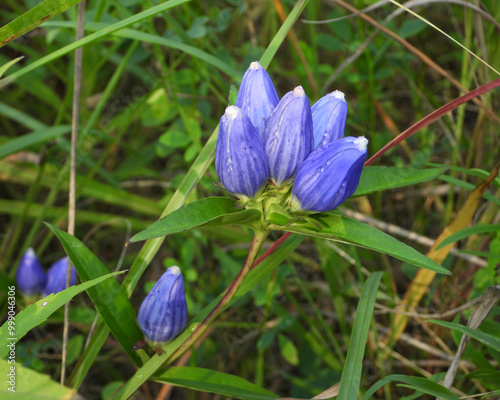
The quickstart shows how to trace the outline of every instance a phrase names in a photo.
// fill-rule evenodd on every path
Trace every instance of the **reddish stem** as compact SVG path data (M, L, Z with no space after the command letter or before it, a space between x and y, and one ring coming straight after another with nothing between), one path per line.
M404 140L444 115L456 108L460 105L496 87L500 86L500 77L467 93L453 100L431 113L414 124L407 129L387 144L368 160L365 164L365 166L371 165L376 160L382 156L386 152L400 142Z
M284 234L274 243L256 260L251 268L252 269L256 267L258 265L263 261L279 247L286 239L292 235L292 232L287 232Z

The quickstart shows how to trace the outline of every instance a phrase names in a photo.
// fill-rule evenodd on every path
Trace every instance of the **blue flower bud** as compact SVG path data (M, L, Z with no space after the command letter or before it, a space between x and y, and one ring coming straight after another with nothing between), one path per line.
M151 347L156 348L173 339L185 328L188 316L184 288L184 281L179 267L173 265L162 275L153 288L146 297L139 310L138 317L138 323L146 338Z
M294 176L299 166L306 158L313 149L313 127L310 103L302 87L298 86L292 91L287 93L281 100L269 119L264 134L264 145L269 165L271 179L279 189L287 184Z
M269 170L267 161L262 142L256 130L248 117L237 106L229 106L220 121L215 160L216 171L225 188L231 193L252 198L257 196L268 180Z
M266 70L256 61L251 63L244 75L242 81L237 97L235 105L241 109L249 118L256 129L261 138L264 132L267 121L274 109L279 102L279 98L272 81Z
M21 260L16 273L16 281L20 291L27 296L32 296L42 291L46 282L46 275L32 248L28 248L24 254Z
M45 297L53 293L58 293L62 291L66 288L66 280L68 261L68 257L63 257L54 263L49 269L47 273L47 280L44 290L43 288L42 296ZM75 284L76 276L76 271L73 265L71 265L72 272L71 273L71 286Z
M312 107L312 113L314 136L314 147L315 149L330 142L341 138L344 134L346 118L348 109L344 94L340 91L337 90L326 95L317 101Z
M356 190L367 154L367 148L368 140L363 136L358 138L352 137L346 137L329 143L314 150L299 168L292 191L292 199L291 203L292 209L317 212L325 212L335 209L350 197Z

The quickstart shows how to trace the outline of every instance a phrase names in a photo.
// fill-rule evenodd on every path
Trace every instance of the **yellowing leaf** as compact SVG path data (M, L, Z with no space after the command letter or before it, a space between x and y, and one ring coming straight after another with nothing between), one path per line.
M467 227L474 214L479 206L487 187L497 176L500 168L500 164L498 164L485 180L480 184L471 192L466 201L453 220L442 232L436 240L426 256L441 265L455 243L452 243L436 250L440 243L444 241L449 236ZM419 269L416 275L412 281L405 294L402 302L398 308L401 311L406 311L414 309L418 304L437 273L426 269ZM405 330L408 320L408 316L401 314L396 314L394 321L393 329L389 333L387 337L390 341L397 341L402 332Z

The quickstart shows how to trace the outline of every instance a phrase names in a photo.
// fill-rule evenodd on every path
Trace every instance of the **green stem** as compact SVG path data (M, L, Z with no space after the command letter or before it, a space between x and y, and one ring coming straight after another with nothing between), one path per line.
M196 329L174 353L167 359L166 363L170 363L179 357L188 349L192 346L230 302L238 290L251 269L265 240L269 233L269 232L265 230L256 231L248 254L245 263L240 271L228 288L218 304L214 307L203 321L198 325Z

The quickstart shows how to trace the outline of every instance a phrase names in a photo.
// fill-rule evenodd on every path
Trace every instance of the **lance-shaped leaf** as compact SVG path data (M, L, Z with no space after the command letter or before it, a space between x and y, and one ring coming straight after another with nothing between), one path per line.
M145 230L132 237L130 241L135 242L163 236L184 231L210 223L213 225L224 224L250 224L260 219L261 213L256 209L249 209L243 210L235 208L235 200L230 198L220 197L208 197L190 203L179 209L174 211L163 218L155 222Z
M389 255L406 262L438 273L449 274L448 270L420 253L420 252L377 229L356 220L344 216L337 212L314 214L309 217L317 221L317 225L310 222L300 221L284 228L279 226L273 227L277 230L283 230L336 241L348 243Z
M62 385L58 382L52 380L50 376L37 372L32 369L24 367L20 361L14 365L8 363L8 360L0 359L0 372L8 383L4 383L0 388L0 398L7 399L15 398L17 400L49 400L76 399L80 397L75 390ZM14 384L15 394L8 389L13 387L9 385L9 378L8 374L15 365L15 372L14 370L15 379Z
M337 400L350 400L358 397L362 371L364 353L369 332L377 294L379 285L383 272L379 271L370 275L364 285L358 306L357 307L351 338L344 368L341 376L339 392Z
M155 375L152 379L164 383L168 383L175 386L184 387L204 392L215 393L222 395L240 399L257 400L270 400L277 399L279 396L240 377L207 369L194 367L172 367L164 371Z
M135 321L136 314L122 286L116 280L112 279L104 282L98 287L88 289L87 292L97 309L115 337L120 343L123 349L137 365L141 365L148 357L143 350L133 352L134 344L143 339L143 335ZM61 242L66 252L77 271L78 275L82 281L91 280L110 272L99 260L82 242L75 237L47 223L47 225Z

